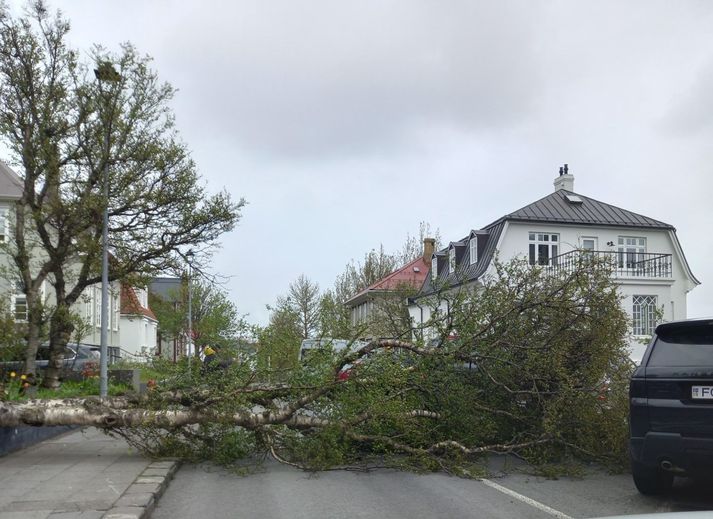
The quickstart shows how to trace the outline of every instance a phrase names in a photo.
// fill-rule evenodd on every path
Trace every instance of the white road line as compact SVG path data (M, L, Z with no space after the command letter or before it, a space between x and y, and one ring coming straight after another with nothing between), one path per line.
M543 511L551 515L560 519L573 519L572 517L528 497L507 488L487 479L481 479L480 481L487 486L521 501L533 507Z

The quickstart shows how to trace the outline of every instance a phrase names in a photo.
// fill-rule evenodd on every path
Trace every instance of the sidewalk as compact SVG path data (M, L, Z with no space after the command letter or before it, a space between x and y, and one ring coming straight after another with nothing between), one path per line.
M154 505L178 466L174 461L153 462L130 448L123 440L110 437L95 428L87 428L50 439L0 458L0 519L100 519L128 519L149 517Z

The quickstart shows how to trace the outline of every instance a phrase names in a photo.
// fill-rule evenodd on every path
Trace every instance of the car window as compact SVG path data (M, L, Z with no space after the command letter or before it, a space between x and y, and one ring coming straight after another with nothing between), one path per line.
M36 360L49 360L49 348L45 347L40 347L38 350L36 358L38 359Z
M100 354L99 350L94 349L85 347L80 347L78 351L78 358L96 359L100 359Z
M664 331L658 334L652 350L648 366L713 366L713 326L701 326L699 327L688 327Z

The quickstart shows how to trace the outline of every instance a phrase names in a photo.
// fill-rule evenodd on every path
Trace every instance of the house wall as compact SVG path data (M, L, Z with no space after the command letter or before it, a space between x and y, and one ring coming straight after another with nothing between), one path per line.
M126 355L141 356L152 355L155 353L157 345L157 322L144 316L138 315L128 315L124 314L121 318L122 341L121 345L122 351L122 358Z
M579 248L583 237L597 237L599 251L616 251L619 236L641 237L646 238L646 253L672 254L672 276L668 278L646 279L616 276L622 298L622 305L628 316L632 317L632 295L655 295L665 321L687 318L686 294L695 286L688 277L681 260L674 246L672 233L665 230L650 230L634 228L605 228L509 222L507 231L503 234L499 248L499 258L504 262L516 257L528 257L529 233L534 232L558 233L560 245L559 254L563 254ZM607 246L607 242L612 242L615 246ZM490 265L489 272L493 271L494 267Z
M622 306L631 320L633 313L633 295L655 296L664 321L683 319L687 317L686 295L696 285L688 275L677 249L673 231L635 228L624 228L545 224L534 222L508 222L501 235L498 247L498 258L503 262L507 262L517 257L527 259L529 251L529 232L559 234L558 255L581 248L582 237L597 237L597 251L618 251L618 238L622 236L646 238L646 253L671 254L672 276L667 278L644 278L616 275L615 277L622 300ZM417 304L409 305L409 313L415 328L431 319L430 308L436 301L431 298L420 298ZM649 338L632 336L629 343L632 360L640 361ZM440 312L447 312L447 301L439 301ZM492 275L496 272L492 262L485 275ZM430 330L425 330L424 339L428 341ZM612 242L614 246L608 246L607 242ZM466 287L452 289L459 290Z

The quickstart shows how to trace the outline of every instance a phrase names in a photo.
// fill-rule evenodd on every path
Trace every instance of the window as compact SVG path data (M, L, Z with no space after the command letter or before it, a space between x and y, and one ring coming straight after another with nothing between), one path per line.
M120 315L120 303L118 295L114 294L112 298L113 310L114 318L113 327L114 331L118 331L119 327Z
M93 313L92 311L93 307L93 303L92 299L84 294L85 314L85 318L87 325L91 325L93 318Z
M640 261L643 261L643 255L646 251L646 238L640 237L634 237L618 236L618 260L619 268L635 268Z
M581 237L581 249L587 251L596 251L598 246L597 244L598 240L596 237Z
M433 255L431 263L431 276L432 280L436 279L438 275L438 260L436 255Z
M470 264L474 264L478 261L477 252L477 238L478 237L474 236L470 239L469 246L470 260Z
M633 334L636 336L649 336L653 335L656 324L656 316L657 296L649 295L633 295L633 309L632 313L633 325Z
M98 287L94 287L93 293L94 297L94 315L95 319L94 319L96 328L101 326L101 291Z
M552 261L558 254L559 234L554 234L529 232L529 261L530 265L551 265Z
M5 242L7 234L7 220L8 212L7 208L0 208L0 242Z
M452 247L449 251L449 273L452 273L451 274L455 272L456 264L456 252L454 247Z
M27 298L24 289L24 284L20 281L15 281L15 288L13 298L13 309L15 321L27 321L28 317L28 311Z

